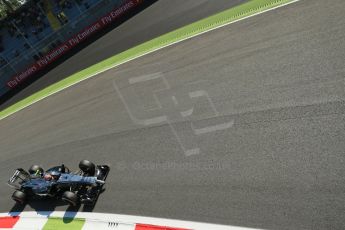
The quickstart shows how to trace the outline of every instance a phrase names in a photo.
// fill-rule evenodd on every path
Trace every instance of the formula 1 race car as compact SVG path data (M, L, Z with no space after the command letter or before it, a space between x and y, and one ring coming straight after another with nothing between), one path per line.
M99 195L103 190L104 184L110 170L110 167L106 165L96 165L91 162L83 159L79 164L80 170L72 174L67 167L63 165L53 167L46 171L43 170L40 166L34 165L27 171L20 168L15 171L13 175L7 183L10 186L16 190L11 198L19 204L23 205L28 201L32 199L51 198L55 198L67 202L69 205L74 206L81 204L93 206L97 200Z

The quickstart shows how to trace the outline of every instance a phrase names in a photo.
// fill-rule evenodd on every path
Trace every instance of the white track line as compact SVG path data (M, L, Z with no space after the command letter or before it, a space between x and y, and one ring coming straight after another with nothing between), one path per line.
M28 107L44 99L63 90L73 86L83 81L114 68L126 63L144 56L155 52L165 48L182 42L201 35L220 28L224 27L243 20L274 10L282 7L301 1L299 0L293 0L293 1L262 11L256 13L236 20L226 23L192 35L177 41L157 48L144 53L124 61L114 65L106 68L88 76L88 77L82 79L64 87L56 91L51 91L53 92L49 93L43 97L33 101L30 103L25 105L17 110L13 112L8 114L0 119L1 120L2 120L11 115L22 110L27 107Z

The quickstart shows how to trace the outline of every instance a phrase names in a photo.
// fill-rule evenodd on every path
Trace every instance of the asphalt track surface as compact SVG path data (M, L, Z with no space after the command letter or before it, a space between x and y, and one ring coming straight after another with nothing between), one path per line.
M5 182L16 167L27 167L38 162L45 166L63 162L72 167L85 158L98 163L109 163L112 167L106 190L101 196L94 211L150 216L272 229L342 229L345 225L345 153L345 104L344 69L345 51L345 2L341 0L326 1L320 0L303 0L294 4L233 24L159 51L113 69L65 90L0 121L1 181ZM13 203L10 199L11 189L5 186L1 188L0 212L14 210ZM52 207L47 204L30 204L24 210L66 210L65 206ZM200 149L191 155L189 149Z
M216 5L213 0L186 0L179 2L168 0L159 0L118 27L114 29L70 58L65 61L60 65L53 69L17 94L5 102L0 104L1 110L31 95L36 92L77 72L135 46L189 24L247 1L248 0L218 0Z

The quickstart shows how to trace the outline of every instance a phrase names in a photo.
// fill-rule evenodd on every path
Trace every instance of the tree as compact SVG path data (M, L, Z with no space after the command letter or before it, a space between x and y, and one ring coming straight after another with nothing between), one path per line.
M0 20L7 17L7 14L10 13L14 12L16 9L27 2L26 0L0 0Z
M2 4L5 8L7 12L13 12L14 10L11 4L8 0L1 0L2 2Z

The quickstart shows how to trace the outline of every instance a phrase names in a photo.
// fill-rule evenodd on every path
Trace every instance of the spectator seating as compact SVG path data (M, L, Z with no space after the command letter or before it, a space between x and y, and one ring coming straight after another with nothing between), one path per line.
M82 15L84 15L87 11L90 17L85 18L91 23L94 12L100 12L100 9L106 13L110 5L116 5L125 0L28 0L26 4L21 7L14 13L2 21L0 21L0 68L8 63L15 63L11 66L13 70L25 67L30 62L37 60L52 49L56 47L62 40L53 33L63 28L68 24L68 26L63 35L64 40L72 34L77 22L81 25L79 21ZM22 64L18 64L19 57Z
M3 40L2 36L0 34L0 52L4 51L3 43L2 39Z

